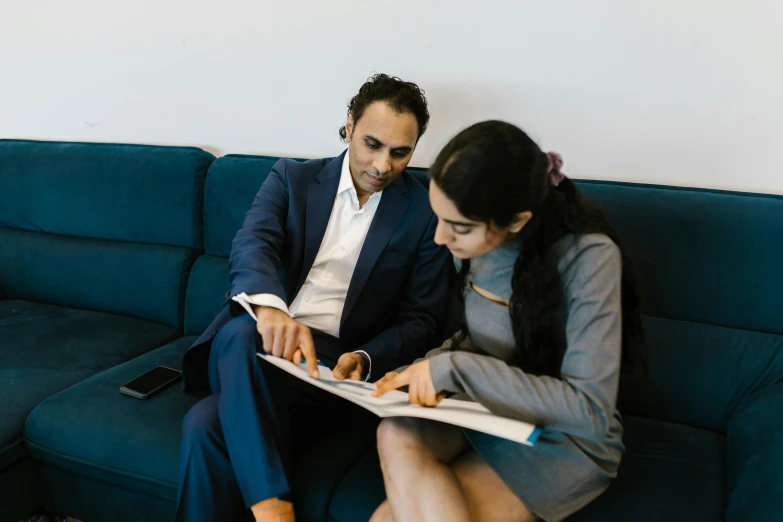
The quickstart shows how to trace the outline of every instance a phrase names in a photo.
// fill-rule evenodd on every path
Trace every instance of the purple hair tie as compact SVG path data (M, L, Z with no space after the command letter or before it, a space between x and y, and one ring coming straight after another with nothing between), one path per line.
M553 152L546 153L549 162L548 169L548 174L551 184L556 187L560 184L565 177L561 171L563 164L562 156L559 153Z

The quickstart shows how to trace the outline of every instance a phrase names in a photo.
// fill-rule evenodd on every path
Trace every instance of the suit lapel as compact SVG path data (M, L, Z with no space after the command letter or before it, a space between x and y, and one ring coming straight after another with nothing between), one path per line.
M384 191L359 256L349 287L341 320L341 326L345 319L351 312L375 264L397 228L409 205L410 201L404 194L407 188L401 176L397 181Z
M292 295L296 295L301 288L314 262L324 237L335 199L340 180L342 165L345 153L328 163L308 187L305 221L305 240L302 266L298 283Z

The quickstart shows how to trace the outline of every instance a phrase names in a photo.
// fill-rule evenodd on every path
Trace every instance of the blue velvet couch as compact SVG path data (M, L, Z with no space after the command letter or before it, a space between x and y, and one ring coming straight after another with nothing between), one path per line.
M233 155L217 159L198 148L0 140L0 522L12 522L41 507L88 522L172 520L176 501L181 419L198 398L173 387L145 402L120 395L119 386L157 364L179 367L183 352L221 307L228 289L228 258L232 239L249 205L276 158ZM603 205L637 263L643 289L649 380L639 393L644 405L626 417L626 456L617 479L609 491L570 521L782 521L783 509L783 197L582 180L580 189ZM295 481L299 496L298 521L350 522L367 520L384 495L371 425L348 441L341 429L325 423L316 445L303 442L297 454ZM426 171L414 172L426 181Z

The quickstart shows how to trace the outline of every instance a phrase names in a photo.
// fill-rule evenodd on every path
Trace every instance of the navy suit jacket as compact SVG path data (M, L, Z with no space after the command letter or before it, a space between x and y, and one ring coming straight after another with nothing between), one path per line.
M433 242L437 221L430 207L427 190L405 171L399 179L385 189L361 251L349 287L341 319L339 339L313 330L317 354L331 367L343 352L365 350L372 358L372 377L377 378L419 357L442 342L449 285L452 273L450 253ZM290 305L306 279L321 245L335 200L345 153L336 158L300 162L289 159L278 160L257 194L241 228L234 239L230 256L230 294L274 294ZM232 317L246 312L236 303L229 301L202 335L186 353L183 364L184 390L191 391L208 388L207 367L212 338Z

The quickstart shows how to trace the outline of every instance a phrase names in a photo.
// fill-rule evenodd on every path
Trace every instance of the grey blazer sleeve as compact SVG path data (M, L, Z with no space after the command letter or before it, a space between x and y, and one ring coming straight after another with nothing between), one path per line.
M473 353L451 352L434 355L430 360L430 370L437 392L465 393L494 413L580 436L600 439L606 434L615 411L621 356L621 255L616 245L603 235L589 235L578 238L562 257L559 266L564 285L567 323L565 328L567 346L561 369L561 378L530 375L493 357Z
M450 352L454 343L458 340L462 333L462 331L457 331L452 337L448 339L439 347L431 350L426 353L424 357L417 359L410 364L401 367L395 370L395 372L400 373L404 371L412 365L431 358L437 355ZM473 347L470 339L466 337L460 345L460 351L464 350L469 352L473 352L477 351Z

